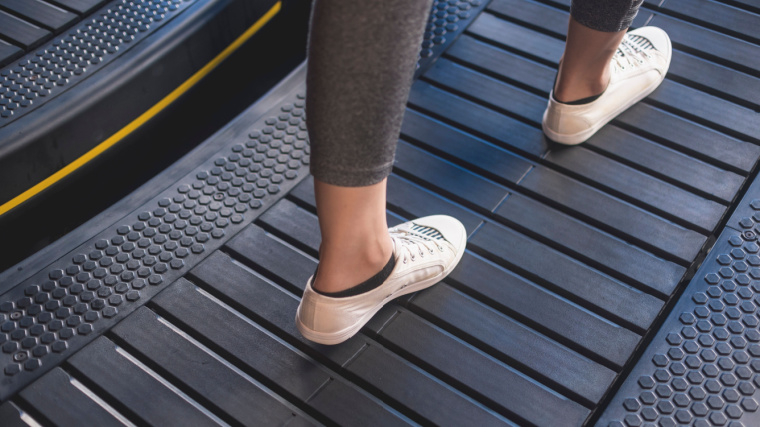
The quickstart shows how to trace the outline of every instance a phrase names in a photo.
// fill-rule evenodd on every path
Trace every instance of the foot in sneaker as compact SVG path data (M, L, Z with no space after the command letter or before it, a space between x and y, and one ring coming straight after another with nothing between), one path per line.
M464 226L457 220L448 216L439 215L420 218L389 229L394 248L391 262L395 261L395 265L387 278L377 287L361 294L344 297L327 296L314 290L312 286L314 275L307 282L304 294L296 314L296 325L303 336L312 341L323 344L337 344L347 340L355 334L388 302L397 297L427 288L446 277L455 267L464 253L467 235Z
M627 33L611 62L611 75L608 87L598 98L586 104L572 105L558 102L554 99L553 90L549 99L547 108L543 116L542 127L548 138L556 142L571 145L582 143L588 139L604 125L625 110L655 90L664 79L670 64L672 52L670 39L664 31L655 27L644 27Z

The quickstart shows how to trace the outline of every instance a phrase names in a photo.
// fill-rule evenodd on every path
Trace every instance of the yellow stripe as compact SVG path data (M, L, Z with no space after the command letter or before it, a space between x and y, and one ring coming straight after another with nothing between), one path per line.
M281 8L281 2L278 1L268 12L212 60L169 94L141 115L104 141L57 172L11 200L0 206L0 215L4 214L57 182L99 155L134 131L168 106L192 87L215 68L246 41L251 37L279 12Z

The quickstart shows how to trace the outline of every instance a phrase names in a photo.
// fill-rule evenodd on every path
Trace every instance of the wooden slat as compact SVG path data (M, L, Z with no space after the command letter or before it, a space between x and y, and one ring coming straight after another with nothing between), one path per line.
M671 17L660 14L656 14L649 24L661 28L667 32L675 47L684 49L723 64L749 73L758 76L760 71L760 46L755 44L726 35Z
M579 425L588 416L589 410L540 386L511 368L448 334L443 333L434 326L402 310L391 322L381 323L373 319L368 326L378 331L381 342L414 360L424 368L440 375L468 390L472 394L520 420L520 424L528 423L545 426L556 426Z
M114 343L104 337L100 337L70 358L68 362L78 374L85 378L82 382L90 388L104 395L105 400L124 415L144 423L157 425L182 424L186 425L211 426L218 424L208 417L199 409L119 353Z
M685 81L703 91L720 96L727 96L739 103L754 105L760 105L760 78L734 70L725 66L711 62L685 52L678 51L672 58L668 73L668 77Z
M300 349L332 366L351 375L373 389L378 390L385 395L384 400L394 399L395 405L404 407L421 418L421 422L464 424L490 425L504 421L460 393L432 378L427 374L366 337L360 336L353 340L363 343L356 353L346 350L346 346L323 346L312 343L303 338L296 329L292 317L298 305L297 299L221 254L216 253L193 270L193 277L222 298L237 307L245 314L266 320L270 328L283 335ZM301 215L311 215L287 201L281 201L268 212L274 213L267 218L277 222L284 218L289 224L314 225L309 221L299 221ZM302 228L298 235L309 239L315 233L304 233L306 229Z
M252 382L241 376L217 359L178 334L159 321L155 314L143 306L119 324L111 331L132 352L137 353L150 360L151 366L157 366L160 374L172 379L174 384L182 384L182 388L191 390L194 398L213 410L217 416L230 423L245 424L255 419L263 425L284 425L297 416L291 408Z
M715 228L726 211L727 206L700 197L667 183L635 170L582 147L573 147L576 149L562 149L554 150L545 157L546 161L599 187L622 199L630 201L658 214L666 216L671 220L690 225L705 234L711 233Z
M1 40L0 41L0 67L4 66L9 63L14 59L22 55L23 54L23 50L16 46L11 45Z
M745 173L751 171L760 156L760 147L750 143L719 132L691 121L689 121L650 105L639 103L619 115L614 121L633 126L659 140L676 146L681 149L692 150L708 161L714 159L730 167L734 167Z
M605 267L609 272L622 275L632 282L637 282L642 288L661 289L674 288L686 271L684 267L665 261L558 212L524 196L515 194L509 197L499 208L495 214L516 225L540 236L546 241L560 245L595 264Z
M8 401L0 405L0 418L7 427L28 427L28 424L21 419L21 415L20 411L12 402Z
M509 194L507 189L483 178L461 167L449 163L403 141L399 141L394 166L395 170L407 176L413 176L415 180L424 182L426 188L435 189L453 199L458 200L472 208L480 208L486 211L494 211Z
M549 64L556 65L561 57L564 50L564 42L556 38L534 30L527 29L517 24L505 21L491 14L483 13L475 20L466 33L484 39L508 50L519 53L533 59Z
M520 182L520 187L526 189L548 203L557 204L579 214L593 225L599 221L603 230L617 234L622 234L624 238L659 256L676 259L688 264L695 259L707 239L704 235L682 227L581 183L543 166L538 166Z
M194 285L181 279L152 300L161 313L209 347L237 365L247 373L263 383L277 393L310 406L321 419L344 425L364 425L369 422L390 425L401 425L406 423L385 406L309 358L273 337L258 326L238 316L200 293ZM351 411L345 411L345 405L352 407Z
M412 87L409 99L410 105L443 120L448 123L455 123L474 135L492 140L509 149L536 159L548 151L550 144L538 128L515 120L493 110L452 94L423 81L417 81Z
M568 27L568 14L566 11L531 1L519 0L492 0L488 5L487 10L505 19L521 21L526 24L536 26L551 32L556 36L564 38Z
M23 399L44 417L52 423L58 426L80 426L84 425L101 426L120 426L124 424L72 384L70 376L60 368L55 368L20 392L20 397Z
M109 0L45 0L62 7L71 10L81 15L85 15L89 13L98 7L106 3Z
M422 314L425 319L494 356L556 390L588 405L598 403L615 376L615 372L574 352L531 330L524 325L466 296L443 282L413 297L410 308L413 312ZM612 355L613 360L632 351L638 341L638 337L624 330L621 335L612 340L620 345L618 355Z
M741 106L705 93L676 82L666 80L647 98L648 102L680 113L696 121L718 129L725 133L745 139L760 141L760 123L757 119L758 115L754 110ZM758 54L760 57L760 48L758 48Z
M46 28L54 32L58 32L74 23L78 19L77 15L51 5L40 0L0 0L0 7L4 8L15 13L36 24Z
M30 49L40 44L46 39L53 35L49 32L26 22L7 13L0 11L0 37L4 38L25 49Z

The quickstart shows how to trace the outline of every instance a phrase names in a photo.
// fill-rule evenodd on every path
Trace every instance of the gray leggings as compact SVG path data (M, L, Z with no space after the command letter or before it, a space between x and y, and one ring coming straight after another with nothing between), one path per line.
M308 58L306 113L311 144L311 173L316 179L329 184L348 187L367 186L380 182L391 173L396 145L425 27L433 0L314 0L312 14ZM643 0L572 0L571 14L576 21L594 30L616 32L629 27Z

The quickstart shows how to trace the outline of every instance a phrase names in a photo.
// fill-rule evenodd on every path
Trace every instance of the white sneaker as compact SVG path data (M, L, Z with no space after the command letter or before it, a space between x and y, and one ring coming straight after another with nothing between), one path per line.
M543 131L549 139L563 144L574 145L585 141L616 116L655 90L664 79L670 64L672 49L669 37L663 30L655 27L644 27L627 33L611 62L611 77L608 87L599 98L589 103L580 105L570 105L557 102L551 93L546 111L543 116L542 127Z
M395 265L389 277L379 287L358 295L346 297L332 297L316 293L312 287L313 275L307 283L304 294L296 314L296 325L303 336L312 341L323 344L338 344L348 339L358 332L386 303L397 297L426 288L440 281L452 271L464 253L467 236L464 226L454 218L442 215L437 215L417 219L389 229L394 248Z

